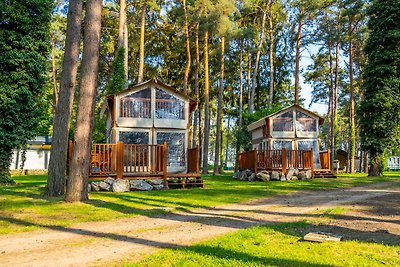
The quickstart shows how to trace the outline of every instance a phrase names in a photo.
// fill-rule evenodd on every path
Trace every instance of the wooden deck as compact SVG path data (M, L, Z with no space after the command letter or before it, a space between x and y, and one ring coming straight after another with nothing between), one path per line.
M200 175L199 164L199 152L198 148L188 149L187 154L186 173L168 173L167 158L167 143L158 145L126 144L119 142L116 144L94 144L92 150L89 177L90 180L102 180L108 177L112 177L118 179L141 180L152 179L163 179L164 188L173 187L185 188L189 186L205 187ZM72 155L72 142L70 142L69 154Z

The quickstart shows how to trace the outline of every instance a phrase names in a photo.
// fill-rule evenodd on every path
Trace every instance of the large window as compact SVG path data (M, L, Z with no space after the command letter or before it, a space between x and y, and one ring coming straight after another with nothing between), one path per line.
M120 111L121 117L130 118L151 118L151 88L147 88L140 91L127 96L121 98Z
M157 144L162 144L167 141L167 157L168 161L167 162L168 166L185 166L185 152L184 148L185 148L184 144L185 140L185 133L167 132L158 132L157 135Z
M167 92L163 90L157 88L156 91L156 102L155 117L158 119L170 119L183 120L185 119L184 110L185 104L183 100L181 100Z
M292 150L293 149L292 145L292 141L286 141L276 140L278 141L273 141L272 145L274 150L279 150L284 148L288 150Z
M148 132L128 131L122 131L120 132L119 133L119 141L121 141L125 144L149 144L149 134Z
M273 131L293 131L293 111L288 111L274 118L273 119Z
M296 111L296 131L303 132L313 132L317 131L317 129L316 120L304 113L300 111Z
M318 142L315 140L305 140L303 141L297 141L297 149L300 150L313 150L314 161L315 163L319 163L318 145Z

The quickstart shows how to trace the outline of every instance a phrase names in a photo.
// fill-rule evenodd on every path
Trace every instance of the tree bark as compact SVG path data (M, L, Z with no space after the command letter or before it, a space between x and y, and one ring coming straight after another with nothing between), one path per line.
M298 27L296 35L296 46L295 67L295 103L299 105L299 90L300 70L301 50L301 43L302 33L303 21L302 17L304 13L304 7L300 7L300 12L298 20Z
M184 26L186 46L186 66L184 76L184 94L187 95L188 93L188 81L190 69L191 61L190 44L189 29L188 22L188 18L186 4L186 0L182 0L183 9L184 13Z
M48 196L60 196L65 194L65 178L67 166L67 152L68 140L69 124L75 90L80 48L81 19L82 11L82 0L70 0L69 3L67 19L67 27L64 57L62 66L61 85L59 95L59 100L56 107L53 122L53 131L51 153L49 164L47 185L45 194Z
M252 60L252 56L250 50L252 49L249 47L248 57L247 72L247 80L248 98L248 109L250 109L251 103L251 76Z
M124 65L125 83L128 79L128 44L127 35L128 31L127 27L126 10L126 0L120 0L119 3L120 9L119 14L119 18L118 39L118 49L123 47L124 49Z
M144 56L145 34L145 29L146 11L147 7L145 3L142 8L141 18L140 37L139 57L139 62L138 79L138 83L140 83L143 81L144 65Z
M252 77L252 84L250 97L250 101L249 112L254 112L254 98L257 85L257 79L259 67L259 64L261 53L265 32L265 26L268 9L268 5L263 13L261 24L261 30L260 37L257 49L255 64L254 71Z
M93 129L96 91L97 83L99 57L101 24L102 0L87 0L86 5L86 12L82 63L81 78L79 97L79 103L77 113L76 126L74 136L74 147L72 155L72 160L70 168L70 175L65 200L69 202L82 201L88 200L88 183L90 163L91 153L92 133Z
M356 143L355 145L356 140L355 127L355 101L354 97L353 70L353 52L352 31L353 33L352 24L352 18L350 18L349 21L349 69L350 91L350 136L349 140L350 142L349 147L350 145L349 154L349 171L350 173L354 173L355 165L355 149Z
M275 40L274 36L273 27L272 8L273 0L268 0L267 4L268 8L268 14L269 34L269 39L270 43L269 50L269 63L270 67L269 72L270 79L269 92L268 104L270 109L272 107L274 90L274 44Z
M381 175L381 171L379 165L379 161L375 159L376 160L374 160L370 163L370 167L368 171L368 176L379 176Z
M243 40L241 40L240 43L240 47L239 66L239 110L238 127L239 131L241 131L243 122L243 67L242 63L243 59ZM235 168L235 172L239 171L238 170L238 157L240 150L240 145L239 140L237 137L236 145L236 149Z
M58 101L58 95L59 91L58 89L57 74L57 70L55 60L55 42L54 37L51 33L50 35L51 43L51 53L52 71L53 89L53 114L55 113L55 109L57 105Z
M203 155L203 164L202 173L207 175L208 171L208 162L209 140L210 127L209 104L209 77L208 46L208 30L206 30L204 36L204 122Z
M219 164L220 151L220 147L222 143L221 140L222 140L221 136L222 110L223 101L222 96L223 98L224 82L224 64L225 42L225 38L223 35L221 38L221 56L220 60L221 62L220 77L220 81L218 95L217 117L216 126L217 127L216 132L215 154L214 163L214 168L213 175L216 175L220 173L219 170L220 165Z
M195 35L195 41L196 61L195 72L195 94L197 103L193 121L193 132L192 147L196 147L197 143L196 144L197 130L198 126L200 125L198 121L199 121L199 111L200 113L199 106L200 108L199 101L199 79L200 61L199 40L199 23L197 23ZM197 131L200 132L200 129Z

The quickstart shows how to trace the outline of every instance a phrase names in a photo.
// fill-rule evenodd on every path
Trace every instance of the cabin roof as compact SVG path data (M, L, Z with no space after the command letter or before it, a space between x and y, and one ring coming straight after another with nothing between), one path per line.
M128 92L133 92L137 90L142 88L147 85L156 85L161 88L170 91L188 101L189 101L189 108L191 113L196 107L197 103L197 101L182 93L177 90L173 87L169 85L162 82L155 78L152 78L152 79L130 86L126 89L122 90L122 91L112 95L108 96L108 102L109 106L112 105L110 100L114 99L114 97L125 94Z
M324 118L323 118L317 114L298 105L299 104L294 104L290 106L289 106L278 111L262 118L257 121L253 123L252 123L247 127L249 131L252 131L256 129L261 127L266 124L266 119L277 115L285 112L293 108L297 110L299 110L313 117L318 118L319 122L319 125L322 125L324 121Z

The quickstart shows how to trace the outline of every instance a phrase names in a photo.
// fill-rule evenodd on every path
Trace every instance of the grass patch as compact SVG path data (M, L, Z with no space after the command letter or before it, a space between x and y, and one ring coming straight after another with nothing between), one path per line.
M321 267L326 266L400 266L400 247L359 241L352 241L317 243L306 242L301 240L302 234L309 226L305 221L295 223L288 223L269 226L260 226L238 231L217 239L178 249L168 249L148 257L137 263L125 262L124 266L199 266L203 267L214 266L313 266Z
M265 182L243 182L232 179L231 175L213 176L204 176L206 188L202 189L198 188L179 190L181 189L160 191L115 193L109 192L92 192L89 196L90 200L85 203L65 203L62 198L48 198L43 196L47 175L13 176L18 185L0 185L0 234L28 231L42 227L57 226L67 226L81 222L94 221L102 221L125 218L140 215L150 216L159 215L167 212L182 211L198 208L237 203L254 199L267 197L279 194L285 194L301 190L321 190L329 188L337 188L386 181L397 181L400 177L400 172L392 173L388 176L380 177L366 177L366 175L340 176L336 179L318 179L305 181Z

